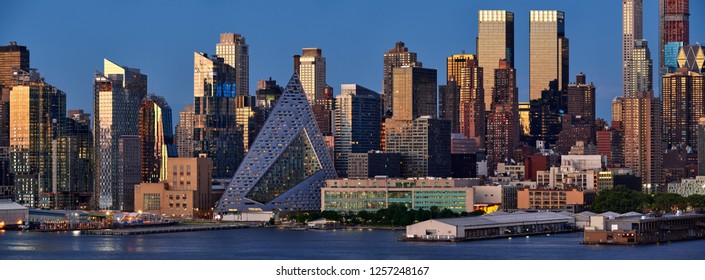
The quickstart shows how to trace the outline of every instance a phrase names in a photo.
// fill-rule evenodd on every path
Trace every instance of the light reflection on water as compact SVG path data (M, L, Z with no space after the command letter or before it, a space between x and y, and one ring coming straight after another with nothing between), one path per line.
M705 240L667 243L656 246L587 246L579 244L582 238L581 233L557 234L527 238L499 239L471 242L437 243L412 243L395 241L404 231L318 231L312 232L269 229L237 229L230 230L120 236L102 236L86 235L74 236L72 232L48 233L8 231L0 234L0 259L236 259L525 259L705 259Z

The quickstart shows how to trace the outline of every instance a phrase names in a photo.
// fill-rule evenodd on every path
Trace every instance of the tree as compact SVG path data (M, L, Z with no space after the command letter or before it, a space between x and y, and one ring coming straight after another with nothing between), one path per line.
M688 200L680 195L675 193L659 193L654 196L653 202L653 206L654 210L659 211L670 212L674 212L678 210L686 210L688 204Z
M610 211L614 212L623 213L634 211L643 211L650 203L651 197L643 193L627 189L622 186L615 186L614 188L600 191L597 196L591 210L594 212L599 213Z

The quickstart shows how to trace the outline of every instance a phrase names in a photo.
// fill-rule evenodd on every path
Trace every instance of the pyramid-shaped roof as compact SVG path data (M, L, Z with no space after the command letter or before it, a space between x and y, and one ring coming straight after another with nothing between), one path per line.
M298 76L294 74L260 132L237 170L230 183L217 205L217 211L222 213L226 212L255 210L271 210L294 211L320 210L320 190L325 184L325 180L336 178L333 161L316 122Z

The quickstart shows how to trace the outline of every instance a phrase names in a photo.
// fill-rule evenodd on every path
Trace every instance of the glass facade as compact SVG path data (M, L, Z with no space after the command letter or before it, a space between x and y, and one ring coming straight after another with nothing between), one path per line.
M149 95L142 101L142 105L139 112L140 122L139 133L141 141L142 169L142 182L149 182L156 183L167 179L166 168L166 162L168 157L176 157L177 153L176 148L173 143L172 116L170 107L164 98L160 96Z
M223 59L224 63L233 68L235 72L235 76L236 94L239 96L249 96L249 46L246 42L245 37L238 34L228 33L220 34L220 41L216 46L216 54L218 57Z
M194 141L195 145L194 156L205 153L208 158L213 159L213 178L227 178L232 176L243 157L243 130L237 125L236 112L236 89L234 68L224 63L221 58L209 58L205 53L194 53Z
M451 131L454 133L461 133L469 138L474 140L479 147L484 147L485 137L485 105L483 89L483 77L484 73L483 69L478 67L478 62L476 56L469 54L457 54L447 58L447 84L446 93L441 101L442 106L445 116L440 117L451 121Z
M550 82L556 80L561 91L566 90L569 79L569 47L568 40L565 36L565 17L562 11L530 11L530 100L541 99L541 92L549 87Z
M119 206L126 206L123 195L127 193L120 191L125 187L120 182L121 175L119 161L125 159L125 155L119 150L118 143L125 136L139 136L139 110L142 100L147 95L147 76L140 73L139 69L130 68L121 66L107 59L104 59L104 73L96 73L94 80L94 110L95 118L94 122L95 166L95 192L98 208L103 209L122 210ZM139 162L139 154L133 162ZM139 151L139 146L135 146L136 150ZM127 207L133 208L133 204ZM138 178L140 173L138 168Z
M511 67L514 67L514 13L501 10L480 10L478 13L478 26L477 49L479 61L479 67L484 69L483 78L484 109L489 111L491 106L492 86L494 82L494 70L497 66L500 59L504 59L508 61Z
M381 102L379 94L371 90L355 84L343 84L341 87L341 94L337 96L335 104L335 141L334 146L336 171L340 177L347 177L349 155L352 153L365 153L372 150L380 150L381 116Z

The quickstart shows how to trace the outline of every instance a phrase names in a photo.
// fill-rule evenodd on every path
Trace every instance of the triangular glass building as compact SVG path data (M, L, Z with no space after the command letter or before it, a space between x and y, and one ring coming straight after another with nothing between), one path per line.
M259 210L270 211L301 211L320 210L320 190L325 184L325 180L336 178L333 161L320 132L297 74L294 74L256 139L237 170L231 182L216 206L216 211L220 213L255 211Z

